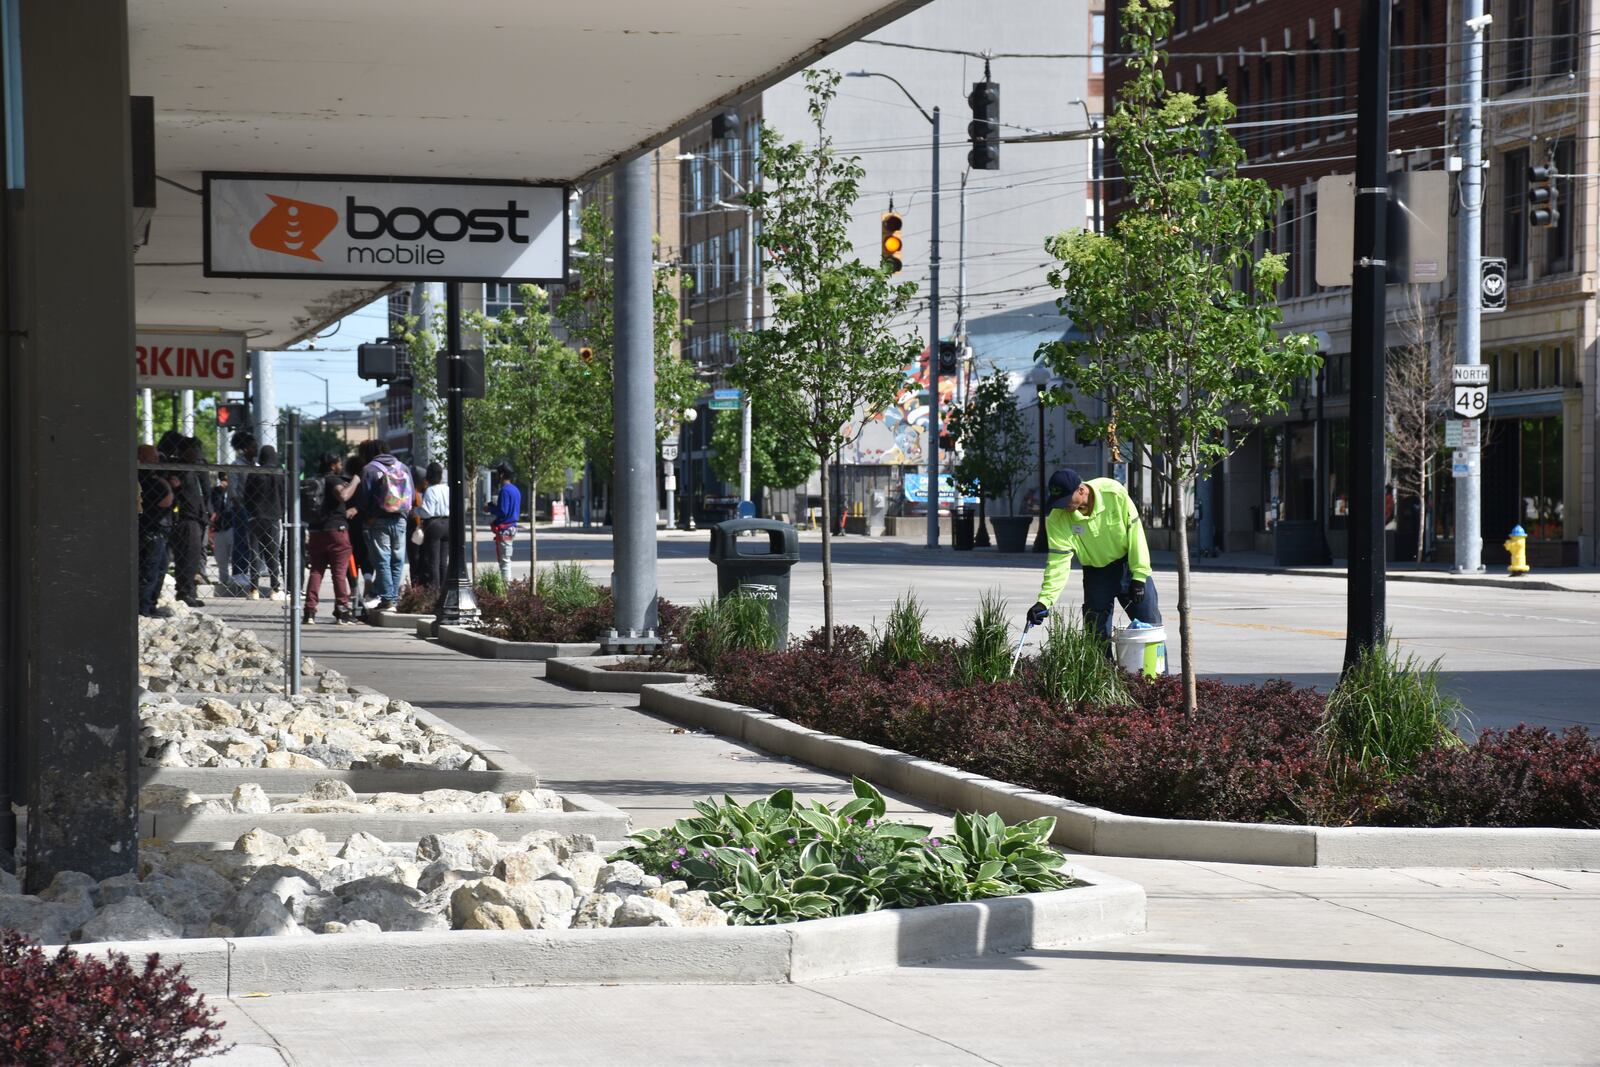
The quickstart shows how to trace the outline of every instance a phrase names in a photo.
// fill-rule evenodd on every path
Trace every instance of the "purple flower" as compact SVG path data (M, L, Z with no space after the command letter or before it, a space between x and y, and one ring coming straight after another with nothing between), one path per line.
M709 850L702 850L702 854L703 858L710 858L711 854L710 854Z
M794 837L789 837L787 840L789 844L794 845L798 840Z
M750 846L747 850L750 855L755 856L758 852L758 848L754 846Z
M687 854L687 850L683 847L678 847L677 852L678 856L683 856Z
M672 870L678 870L680 866L679 861L673 860L670 865Z
M929 837L927 840L930 847L935 848L941 847L941 841L936 837Z
M871 829L874 825L874 821L871 817L867 821L866 826Z

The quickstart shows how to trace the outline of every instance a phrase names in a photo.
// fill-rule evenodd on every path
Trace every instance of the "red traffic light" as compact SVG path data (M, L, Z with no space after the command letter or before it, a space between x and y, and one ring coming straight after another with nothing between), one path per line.
M248 404L241 402L232 402L228 403L219 403L216 408L216 425L220 428L234 428L247 426L249 421Z

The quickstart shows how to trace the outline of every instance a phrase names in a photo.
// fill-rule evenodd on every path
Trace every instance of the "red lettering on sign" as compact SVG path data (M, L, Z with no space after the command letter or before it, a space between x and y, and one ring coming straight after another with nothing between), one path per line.
M136 346L136 357L138 369L138 373L143 376L148 374L146 358L147 352L146 346Z
M156 370L160 373L170 376L174 373L169 361L174 349L170 347L158 348L153 352Z
M235 369L235 356L231 349L220 349L213 352L211 362L212 376L219 380L227 380L233 377Z

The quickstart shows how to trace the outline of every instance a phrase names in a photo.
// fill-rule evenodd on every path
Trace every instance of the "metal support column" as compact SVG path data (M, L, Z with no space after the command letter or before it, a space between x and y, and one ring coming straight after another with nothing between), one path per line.
M932 140L931 173L931 217L929 305L929 392L927 442L928 471L927 502L927 548L934 549L939 546L940 402L939 345L940 191L940 108L934 107L931 112Z
M479 614L468 573L467 553L477 549L467 544L467 508L464 435L464 403L458 374L461 333L460 282L445 283L446 325L446 345L438 358L448 361L446 381L448 488L450 502L448 567L435 612L434 633L442 625L472 625L478 621Z
M655 528L656 423L652 307L652 233L650 227L650 173L648 156L640 156L621 166L616 175L615 274L614 438L613 627L603 641L609 648L643 648L656 644L657 588Z
M1382 643L1385 629L1385 399L1386 239L1390 0L1363 0L1361 12L1354 239L1350 440L1351 507L1348 522L1347 637L1343 664L1348 669L1364 651Z
M291 696L301 693L302 661L303 564L302 557L303 532L298 480L301 463L299 443L299 414L291 412L287 422L286 452L287 460L284 473L285 489L288 504L287 549L288 590L290 607L288 653L285 657L287 691Z
M1460 208L1458 219L1457 324L1457 359L1464 364L1480 364L1482 208L1483 204L1482 107L1484 68L1484 0L1464 0L1465 28L1463 38L1465 65L1461 144L1462 170L1459 176ZM1468 475L1455 480L1455 571L1467 573L1482 572L1481 446L1461 447L1468 460ZM1522 182L1525 175L1507 174L1502 181Z

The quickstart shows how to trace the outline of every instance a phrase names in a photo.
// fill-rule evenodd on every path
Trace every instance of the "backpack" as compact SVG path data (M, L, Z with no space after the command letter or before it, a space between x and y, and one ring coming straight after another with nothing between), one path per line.
M400 514L410 510L414 494L410 473L404 466L393 460L386 462L378 460L381 476L381 481L374 496L380 511L390 514Z
M314 476L301 481L299 488L301 521L306 523L319 524L325 519L326 497L326 482L322 476Z

